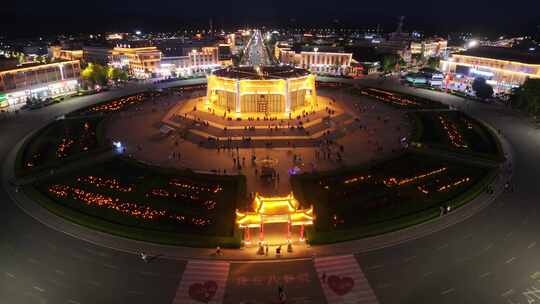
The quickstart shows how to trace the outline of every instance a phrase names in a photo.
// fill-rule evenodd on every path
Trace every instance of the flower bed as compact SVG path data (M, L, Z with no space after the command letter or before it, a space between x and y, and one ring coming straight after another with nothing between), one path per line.
M496 156L501 153L496 140L488 129L483 124L461 112L454 111L448 112L418 112L409 114L415 116L420 122L422 126L422 130L416 139L420 142L436 148L455 150L463 152Z
M172 171L147 166L131 160L117 158L97 166L80 170L74 175L56 177L34 185L38 192L45 197L48 201L85 217L130 228L167 233L171 234L172 242L176 241L182 244L181 236L186 235L206 237L221 237L230 238L229 243L234 244L234 214L238 200L243 197L244 182L242 176L227 176L196 174L189 171ZM144 235L134 235L135 238L144 238ZM203 243L209 239L199 239ZM207 246L215 246L212 242Z
M314 204L317 218L312 239L316 240L319 233L338 233L349 230L357 232L356 237L368 232L374 227L391 227L404 219L414 222L415 215L429 214L431 216L438 211L441 206L452 205L460 205L455 201L477 185L484 183L491 170L414 154L407 153L395 158L367 167L350 168L321 174L306 174L293 177L293 189L296 196L303 201Z
M131 106L141 103L148 99L152 99L161 96L166 93L160 92L144 92L136 94L105 101L94 105L71 112L68 116L74 117L75 116L82 116L103 114L107 114L119 112L124 110Z
M42 130L27 143L23 149L21 163L17 165L22 171L26 170L30 171L34 169L54 164L58 164L62 161L73 157L78 154L95 151L97 149L104 147L102 124L103 118L92 117L87 119L66 119L56 121L50 124Z
M352 90L353 94L370 97L384 103L399 109L447 109L448 106L440 102L420 97L397 92L386 90L371 88L354 88Z

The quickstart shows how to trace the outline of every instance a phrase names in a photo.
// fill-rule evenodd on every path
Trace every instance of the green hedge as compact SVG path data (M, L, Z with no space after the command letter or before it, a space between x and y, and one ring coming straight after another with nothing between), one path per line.
M504 160L503 150L497 136L491 128L487 126L482 122L473 118L462 112L416 112L408 114L414 122L414 130L412 142L420 143L431 148L450 151L473 157L488 159L499 162ZM451 146L444 131L435 118L439 114L443 115L457 126L464 137L466 143L470 145L471 143L476 144L482 142L487 150L486 152L482 151L476 151L471 147L467 149L461 149ZM460 118L453 115L461 115L473 124L473 134L464 134L465 130L461 127L462 121L455 121Z
M239 248L241 241L241 232L236 228L232 237L205 236L155 231L144 229L140 229L117 224L84 214L62 206L41 194L35 187L28 185L23 187L23 190L27 196L51 212L65 219L82 226L103 232L131 239L156 243L170 245L210 248L218 246L225 248Z
M27 193L51 211L78 224L94 229L131 238L162 243L195 247L213 247L219 245L225 247L237 247L240 243L240 233L234 223L236 206L245 205L245 176L227 176L195 173L190 170L180 170L153 166L128 158L117 157L98 166L82 168L75 173L59 173L55 176L39 181L28 188ZM55 184L74 185L82 189L119 199L125 202L137 202L159 209L164 209L190 217L211 219L211 225L202 227L176 223L167 219L158 221L147 221L119 213L111 209L89 206L78 200L70 197L58 198L48 192L48 187ZM203 201L212 198L217 204L215 209L207 210L200 205L190 205L190 199L175 198L145 197L152 189L166 187L170 178L180 178L186 181L193 181L215 183L221 184L225 191L215 195L198 197ZM130 184L135 186L133 192L122 193L106 188L95 188L95 186L82 184L77 186L76 177L86 175L109 177L117 179L122 183Z
M439 207L434 207L409 215L405 216L389 221L382 222L355 229L338 230L325 232L316 231L314 227L310 227L306 230L306 234L308 242L313 245L327 244L354 240L374 236L399 230L413 226L438 218L440 214ZM496 178L499 170L493 169L481 180L457 197L448 201L445 205L448 205L453 210L462 206L469 202L484 192L486 187Z
M25 139L17 153L15 160L15 177L22 177L42 173L69 163L104 153L112 149L105 140L105 119L98 119L95 129L96 137L96 148L90 150L77 153L61 159L48 160L44 165L28 168L26 167L27 157L30 149L36 149L36 146L46 144L41 141L42 136L57 124L60 121L55 121L51 122ZM74 121L80 123L88 118L83 119L70 119L70 121Z
M466 165L460 162L444 160L434 156L417 155L413 153L408 153L414 157L404 155L396 158L397 163L393 164L393 159L382 160L372 165L365 164L360 166L348 167L326 172L294 176L291 181L295 196L301 201L307 203L313 203L315 207L316 223L308 232L311 236L310 241L314 244L329 243L354 239L375 235L400 229L426 221L438 215L440 206L450 206L455 209L471 200L483 191L488 184L492 182L499 170ZM472 183L463 187L459 187L446 192L435 193L425 196L415 190L418 185L424 185L430 187L438 187L440 177L434 176L420 182L396 188L388 188L380 184L379 179L391 176L407 176L408 167L416 167L415 161L425 162L425 168L431 168L439 162L448 168L449 182L464 175L473 178ZM355 176L364 176L368 174L373 175L374 180L354 185L344 185L340 182ZM338 220L345 220L340 225L334 226L333 221L333 214L338 214ZM348 204L337 204L341 199ZM331 186L326 191L326 185Z

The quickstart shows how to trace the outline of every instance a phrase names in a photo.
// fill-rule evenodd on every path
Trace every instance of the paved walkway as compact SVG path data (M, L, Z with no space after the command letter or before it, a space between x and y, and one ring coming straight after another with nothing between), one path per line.
M172 303L176 304L218 303L222 303L229 273L229 263L221 261L205 261L193 260L188 262L180 283L178 287L176 295Z
M246 175L248 192L260 192L265 195L284 195L290 193L291 189L287 181L288 171L292 166L297 166L304 172L333 170L345 166L356 165L387 157L401 150L400 138L409 136L411 131L410 125L403 112L365 98L358 102L358 98L350 95L321 90L320 95L326 94L332 98L342 100L339 105L344 107L347 113L357 113L362 122L348 125L340 124L336 126L343 135L336 140L337 144L332 147L332 159L327 159L322 156L322 150L318 147L288 147L272 148L258 147L222 150L201 147L195 142L183 139L176 133L166 136L161 135L159 130L161 119L175 106L171 98L171 103L152 111L152 104L142 105L137 111L127 110L125 114L110 122L107 128L107 136L122 141L134 158L160 166L192 169L205 172L218 171L233 174L240 173ZM277 161L276 171L281 176L280 180L273 183L262 182L255 174L256 166L250 162L252 156L262 159L269 157ZM336 160L337 145L344 146L344 151L340 153L344 159L340 162ZM234 165L234 158L242 160L242 170L238 170ZM168 156L174 151L181 155L181 159L172 159ZM294 155L299 156L301 160L293 162ZM316 152L320 152L318 158Z
M314 259L314 264L320 280L322 288L327 300L328 304L377 304L378 302L374 292L357 262L356 258L350 254L343 256L337 256L318 258Z

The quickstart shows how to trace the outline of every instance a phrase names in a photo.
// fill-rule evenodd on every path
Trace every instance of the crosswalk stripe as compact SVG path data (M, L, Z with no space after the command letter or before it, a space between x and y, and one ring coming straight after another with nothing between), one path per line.
M329 304L340 304L344 303L351 304L377 304L378 300L356 260L353 255L340 256L315 258L314 264L326 298ZM332 288L328 283L329 276L337 276L339 280L352 280L352 287L347 287L347 283L343 282ZM325 282L322 282L323 274L325 275ZM342 295L338 294L339 291ZM337 291L333 291L337 288Z
M175 296L172 303L175 304L199 304L202 302L214 304L222 303L227 280L228 278L230 264L228 262L212 261L189 261L187 264ZM190 287L201 292L197 293L202 297L204 301L198 301L190 296ZM218 286L214 295L205 292L209 286L211 289L214 284Z

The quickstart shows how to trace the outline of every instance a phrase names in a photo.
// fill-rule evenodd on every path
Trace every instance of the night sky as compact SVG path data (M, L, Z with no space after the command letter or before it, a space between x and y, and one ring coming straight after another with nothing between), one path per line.
M133 30L139 28L145 31L174 30L189 25L206 25L211 17L216 28L243 25L263 25L302 26L306 25L325 26L333 24L339 24L344 27L365 27L381 24L386 31L394 29L399 15L406 15L405 30L423 30L429 32L469 31L488 34L497 33L533 32L540 23L540 0L489 1L459 0L448 1L408 0L367 1L363 0L331 0L323 1L303 0L287 1L277 0L256 1L178 0L174 1L166 0L88 0L84 1L68 0L55 1L29 0L15 1L3 1L0 11L0 35L31 35L47 33Z

